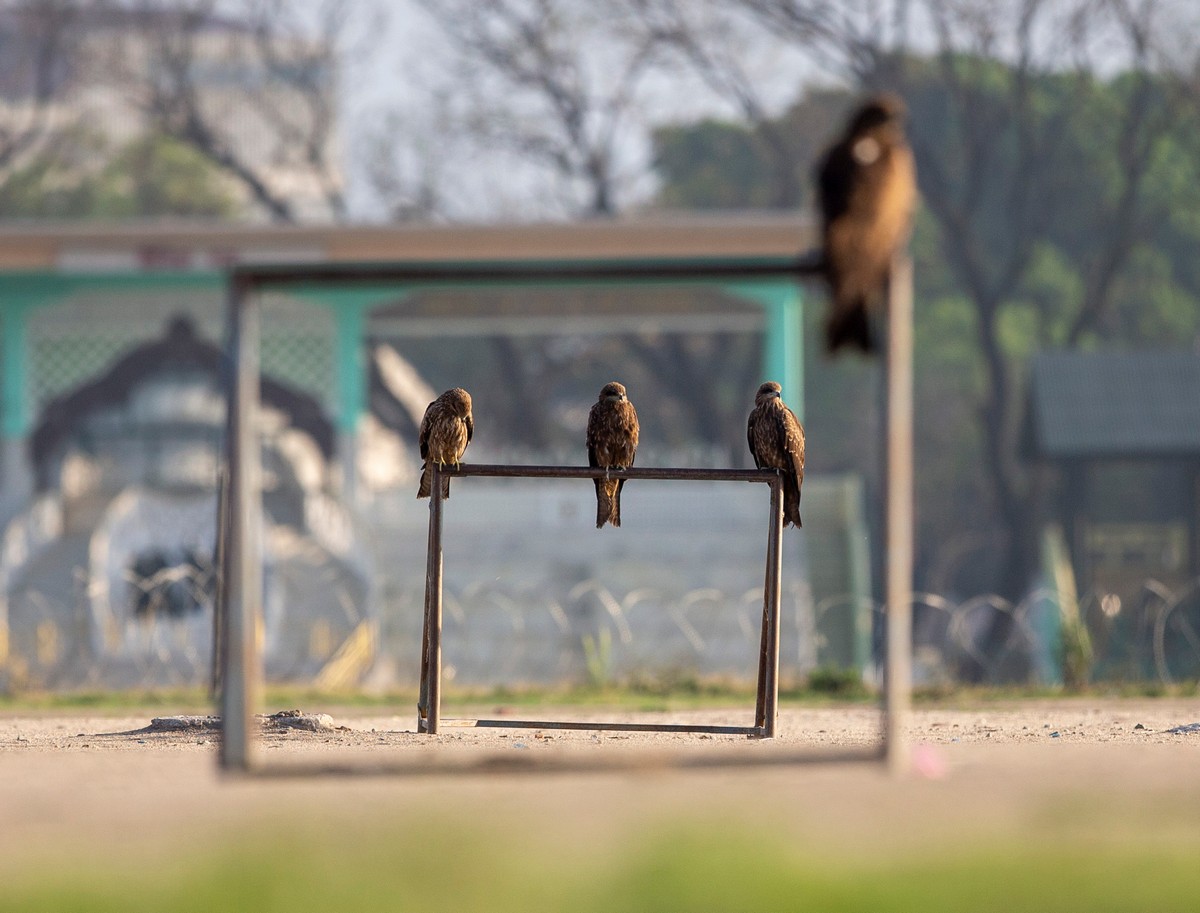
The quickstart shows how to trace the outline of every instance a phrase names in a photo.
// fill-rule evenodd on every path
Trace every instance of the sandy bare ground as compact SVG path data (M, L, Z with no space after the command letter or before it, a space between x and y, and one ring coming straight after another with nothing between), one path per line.
M664 756L784 759L805 753L861 751L879 742L879 712L869 707L783 710L780 738L768 743L721 735L448 728L436 737L416 734L413 715L333 711L334 729L318 732L286 730L264 734L260 749L265 764L391 762L415 765L485 757L546 759L550 766L525 776L502 767L465 774L248 778L222 776L217 770L215 732L145 732L151 718L164 711L104 717L52 713L0 715L0 877L7 867L60 857L65 846L85 845L91 853L148 858L214 843L246 828L303 826L333 835L348 835L377 824L410 821L415 829L434 821L497 829L553 854L568 847L613 845L650 827L690 821L704 827L749 829L767 825L818 853L897 851L1050 832L1117 839L1131 830L1200 841L1200 700L1079 700L918 709L912 726L918 772L906 778L890 777L877 763L812 763L674 770L657 764ZM746 709L598 718L745 725ZM552 770L554 760L620 758L620 771ZM574 708L536 713L541 720L597 718ZM654 758L656 763L630 767L629 758Z

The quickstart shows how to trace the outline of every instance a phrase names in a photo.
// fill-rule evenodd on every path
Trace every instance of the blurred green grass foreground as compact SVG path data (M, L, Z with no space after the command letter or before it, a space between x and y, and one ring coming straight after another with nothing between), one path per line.
M110 767L139 754L98 757L59 753L61 783L29 805L48 844L27 845L0 792L0 828L16 839L0 844L0 911L151 913L242 910L270 913L407 911L620 913L624 911L861 911L873 913L1107 913L1194 913L1200 909L1200 791L1194 778L1195 744L1071 746L1047 739L1002 752L958 751L954 773L942 781L890 780L880 771L810 770L800 773L641 774L633 778L525 779L519 784L503 777L407 781L328 778L267 787L253 781L214 781L197 766L137 767L148 784ZM685 690L665 694L459 694L457 701L591 703L620 707L708 705L749 694ZM203 694L186 692L125 699L109 695L23 696L0 710L144 712L155 706L205 708ZM335 707L328 696L281 691L268 698L272 706ZM986 707L1013 694L963 690L941 701ZM412 695L388 695L344 707L411 705ZM190 794L177 806L162 799L173 780ZM73 814L76 800L91 810L82 826ZM825 702L827 695L794 695L792 701ZM94 841L97 826L114 839Z
M1 911L110 911L114 913L241 910L286 913L310 911L517 911L570 910L574 913L634 911L765 911L788 910L953 913L1089 911L1195 911L1200 893L1200 840L1166 845L1149 834L1142 840L973 844L905 860L862 853L831 862L827 852L808 856L773 834L715 827L663 829L599 853L564 847L550 854L527 851L519 835L438 823L427 834L412 820L403 826L367 835L265 832L206 847L186 860L168 865L72 866L69 872L48 868L23 872L0 891Z

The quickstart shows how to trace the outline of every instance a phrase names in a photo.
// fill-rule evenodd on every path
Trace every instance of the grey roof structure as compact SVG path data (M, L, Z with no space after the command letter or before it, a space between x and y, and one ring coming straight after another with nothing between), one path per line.
M1045 352L1033 357L1026 445L1031 454L1049 459L1070 458L1200 456L1200 355L1187 352Z

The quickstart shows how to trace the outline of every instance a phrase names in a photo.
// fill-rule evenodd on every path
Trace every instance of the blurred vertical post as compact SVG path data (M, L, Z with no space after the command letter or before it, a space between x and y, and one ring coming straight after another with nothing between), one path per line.
M886 650L884 692L885 714L885 752L890 772L906 773L910 763L908 733L911 710L911 660L913 544L913 278L911 259L903 252L894 257L888 284L887 334L885 360L886 395L885 402L886 449L885 558Z
M443 618L443 578L442 519L443 511L441 467L432 459L428 463L430 475L430 512L428 541L420 692L418 706L418 732L437 734L439 729L442 667L441 641Z
M227 415L222 443L222 451L217 471L216 541L214 547L214 564L216 571L216 582L212 634L212 649L209 697L215 700L219 698L224 670L224 609L227 599L226 592L228 547L231 510L229 499L228 472L230 442L232 437L230 416ZM232 372L228 357L231 350L227 341L221 379L228 389Z
M221 605L222 621L220 709L222 718L221 766L230 770L248 771L255 763L256 743L252 728L254 709L260 705L262 685L262 663L259 624L262 596L261 473L258 428L260 386L259 355L260 316L258 300L237 277L229 279L228 312L231 359L230 384L227 394L227 430L225 481L227 488L227 517Z

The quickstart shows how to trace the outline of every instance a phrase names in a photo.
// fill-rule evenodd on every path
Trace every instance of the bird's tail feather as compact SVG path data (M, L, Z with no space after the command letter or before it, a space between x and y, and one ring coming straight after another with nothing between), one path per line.
M800 489L795 479L787 476L784 480L784 521L785 525L791 524L799 528L802 524L799 507L800 501Z
M419 483L417 498L427 498L431 496L431 470L427 464L422 466L422 472ZM450 478L447 476L441 476L441 496L443 500L448 499L450 495Z
M616 527L620 526L620 480L595 479L597 502L597 516L596 525L599 530L606 522Z
M866 353L874 352L876 347L867 316L867 300L861 296L858 301L846 302L838 302L833 309L826 324L826 348L829 353L834 352L844 345L857 348Z

